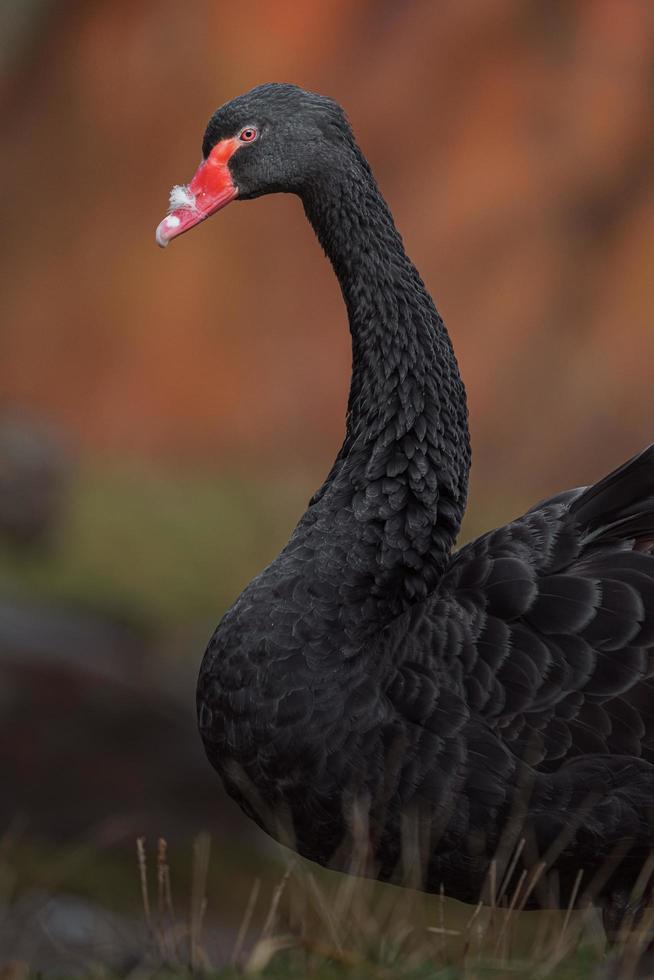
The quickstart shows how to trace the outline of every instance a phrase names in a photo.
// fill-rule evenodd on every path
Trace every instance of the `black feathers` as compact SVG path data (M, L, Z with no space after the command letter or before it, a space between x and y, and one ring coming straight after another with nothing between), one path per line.
M423 886L476 902L509 818L519 808L531 846L556 864L560 901L565 904L579 866L589 878L616 844L628 836L632 855L643 856L654 844L648 813L654 808L654 452L652 447L590 488L560 494L452 554L466 502L469 458L466 399L447 332L417 272L405 254L399 234L341 111L335 104L290 86L265 86L217 111L206 134L208 143L239 126L260 123L260 138L243 177L248 197L276 189L297 192L340 281L352 332L353 366L345 439L334 466L280 556L245 589L216 630L202 665L198 686L198 719L207 754L232 795L260 825L314 860L349 867L355 816L363 808L376 875L401 879L403 836L408 820L416 820L427 847ZM610 887L630 887L637 860L615 874Z
M598 582L565 574L543 576L539 583L537 597L527 616L528 620L534 629L542 633L566 633L579 634L595 618L602 594Z

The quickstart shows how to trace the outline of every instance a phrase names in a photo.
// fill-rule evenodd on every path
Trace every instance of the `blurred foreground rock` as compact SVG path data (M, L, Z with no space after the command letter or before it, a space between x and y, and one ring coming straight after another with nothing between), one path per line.
M155 976L162 963L161 950L153 943L143 920L117 915L91 900L67 893L53 894L35 891L26 894L5 909L0 903L0 980L26 980L35 971L47 977L105 976L108 969L115 976ZM199 946L202 958L214 968L222 967L227 961L236 937L231 930L214 923L204 930ZM188 962L188 930L185 923L179 922L174 928L170 926L160 942L169 952L163 961Z
M18 825L22 831L57 841L89 839L110 843L142 834L184 839L204 828L224 833L225 826L245 824L223 794L205 757L195 727L195 666L190 662L181 669L162 658L151 640L135 628L88 612L0 598L0 818L0 828Z
M17 977L27 976L27 969L42 971L48 975L88 975L89 968L98 964L120 975L125 975L142 961L146 938L144 928L136 923L111 914L96 904L76 896L63 894L57 896L34 892L26 895L3 911L0 921L0 963L5 971L12 963ZM20 965L24 965L24 973L18 972Z

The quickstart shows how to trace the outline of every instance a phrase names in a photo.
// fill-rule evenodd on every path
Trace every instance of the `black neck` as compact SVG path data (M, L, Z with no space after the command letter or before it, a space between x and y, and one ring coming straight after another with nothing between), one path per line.
M388 208L363 157L353 148L352 165L313 183L302 196L305 211L339 279L347 309L352 340L353 362L345 441L329 477L306 516L305 526L332 524L331 534L337 539L341 529L348 545L347 565L342 574L352 577L353 595L376 597L381 608L393 615L430 592L442 572L459 529L466 501L470 456L465 393L447 332L423 283L407 255Z

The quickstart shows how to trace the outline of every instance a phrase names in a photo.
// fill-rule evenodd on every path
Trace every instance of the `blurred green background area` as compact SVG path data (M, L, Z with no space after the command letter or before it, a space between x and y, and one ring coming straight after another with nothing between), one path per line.
M170 469L160 465L86 460L76 468L67 488L67 509L44 550L37 556L11 545L0 552L0 580L6 589L21 597L32 596L56 603L80 605L126 618L144 627L154 627L163 635L203 625L208 637L221 614L247 582L280 550L294 521L306 505L311 490L307 477L284 480L229 475L215 469ZM186 652L197 659L198 649Z
M123 910L140 901L133 840L163 834L183 865L196 832L207 828L224 853L222 885L245 903L253 874L271 860L267 840L226 800L203 755L195 729L194 684L201 655L217 621L248 580L274 557L328 471L342 436L350 366L349 339L338 286L296 200L285 195L234 205L161 253L153 239L172 185L190 179L198 163L204 124L217 106L261 81L292 81L342 102L389 202L408 248L448 325L468 391L473 449L472 492L462 540L505 521L554 491L591 482L651 441L654 283L654 7L635 0L493 0L280 2L201 0L6 0L0 8L0 175L3 203L0 267L0 837L0 902L63 889Z

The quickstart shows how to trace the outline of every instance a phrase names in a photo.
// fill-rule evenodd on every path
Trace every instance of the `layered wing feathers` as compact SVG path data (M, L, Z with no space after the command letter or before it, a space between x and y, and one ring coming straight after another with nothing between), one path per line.
M523 518L478 539L455 554L439 589L440 614L458 621L472 653L460 676L470 711L485 720L515 754L529 751L530 758L540 769L553 771L575 756L605 753L636 756L654 762L654 557L650 540L654 538L654 448L649 448L594 486L562 494L533 508Z

